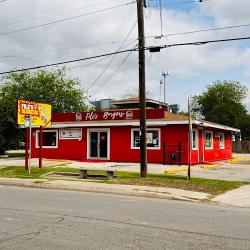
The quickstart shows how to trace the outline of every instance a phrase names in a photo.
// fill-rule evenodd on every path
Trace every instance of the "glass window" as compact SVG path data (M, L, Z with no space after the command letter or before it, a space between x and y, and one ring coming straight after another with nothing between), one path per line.
M205 134L205 148L208 149L212 149L213 147L213 132L206 131Z
M147 148L155 148L159 149L160 147L159 130L160 129L151 129L153 130L148 129L146 134ZM136 130L132 130L132 148L139 148L140 146L140 132L137 128Z
M225 140L224 133L218 133L219 139L219 145L220 149L224 149L225 147Z
M56 148L57 146L58 139L58 135L57 131L43 131L43 147L51 147ZM40 145L40 133L38 130L37 135L37 147L41 146Z
M192 137L192 149L196 150L197 148L198 150L198 131L197 130L193 130Z

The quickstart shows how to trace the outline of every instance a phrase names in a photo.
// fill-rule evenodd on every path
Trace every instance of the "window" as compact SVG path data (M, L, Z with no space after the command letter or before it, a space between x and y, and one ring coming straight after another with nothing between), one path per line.
M147 144L147 148L152 149L160 149L160 129L148 129L146 135ZM132 129L131 138L131 148L134 149L138 149L140 146L140 133L139 129Z
M224 133L218 133L219 143L219 147L220 149L224 149L225 147L225 140Z
M56 130L51 130L49 131L43 131L43 144L42 144L44 148L57 148L58 146L58 131ZM40 131L37 131L36 134L36 147L39 148L40 144Z
M207 131L205 133L205 148L208 149L213 149L213 132Z
M193 130L192 133L192 149L194 150L198 150L198 130Z

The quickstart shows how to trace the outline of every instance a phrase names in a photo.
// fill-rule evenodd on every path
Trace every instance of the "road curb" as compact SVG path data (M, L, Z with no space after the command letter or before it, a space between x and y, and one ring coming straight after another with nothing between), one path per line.
M0 185L13 186L25 187L34 188L40 188L60 190L74 191L91 192L100 193L121 195L142 197L153 198L165 199L186 201L199 202L206 201L213 197L209 194L188 191L184 190L178 190L178 192L183 194L176 193L176 189L172 189L166 188L167 192L161 188L158 190L155 188L143 186L121 185L114 186L114 184L87 183L85 183L78 181L55 181L47 179L20 179L0 178ZM170 191L173 190L173 192Z

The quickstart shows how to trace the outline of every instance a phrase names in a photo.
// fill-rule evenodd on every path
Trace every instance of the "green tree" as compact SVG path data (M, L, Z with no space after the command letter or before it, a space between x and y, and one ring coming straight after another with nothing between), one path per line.
M8 74L2 78L0 88L0 154L6 150L12 148L17 148L20 141L22 141L24 136L23 134L23 130L18 129L16 122L16 105L18 99L31 101L52 104L52 112L77 112L86 111L90 109L84 93L80 88L79 80L67 77L64 69L57 69L59 70L51 71L41 70L34 73L26 71Z
M242 140L246 140L250 141L250 114L246 114L245 116L241 118L240 125L240 127L239 127L241 130L241 136Z
M240 128L242 120L244 120L247 113L244 103L244 101L247 95L247 87L238 82L234 81L221 81L217 80L213 85L209 85L206 90L201 95L193 96L194 106L194 114L202 115L204 119L213 122L235 127Z

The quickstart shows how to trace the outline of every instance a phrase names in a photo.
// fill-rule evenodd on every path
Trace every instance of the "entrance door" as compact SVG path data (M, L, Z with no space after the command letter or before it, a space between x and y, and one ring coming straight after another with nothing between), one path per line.
M89 130L88 137L88 158L91 159L109 159L109 131L107 130Z

